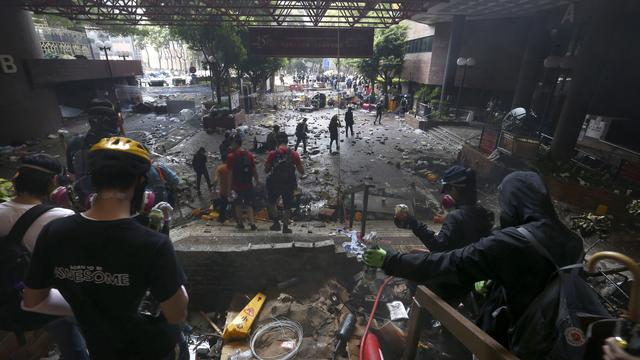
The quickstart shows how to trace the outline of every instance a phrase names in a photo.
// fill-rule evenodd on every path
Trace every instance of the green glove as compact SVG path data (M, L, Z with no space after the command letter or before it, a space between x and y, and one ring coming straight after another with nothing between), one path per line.
M378 248L376 249L368 249L364 252L363 257L363 261L366 265L377 268L382 267L386 255L386 251L382 249Z

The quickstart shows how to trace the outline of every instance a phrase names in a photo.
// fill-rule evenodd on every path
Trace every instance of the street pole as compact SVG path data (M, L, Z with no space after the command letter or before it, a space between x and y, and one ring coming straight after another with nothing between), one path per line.
M468 66L467 65L463 65L463 73L460 86L458 90L458 94L456 100L456 111L458 111L464 85L467 69Z

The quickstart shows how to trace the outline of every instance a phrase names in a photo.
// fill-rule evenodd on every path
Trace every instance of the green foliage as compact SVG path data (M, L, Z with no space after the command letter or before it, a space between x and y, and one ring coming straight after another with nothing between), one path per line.
M9 201L14 195L13 187L13 183L9 180L8 179L0 178L0 202L2 202Z
M397 25L384 29L376 31L373 48L373 57L361 59L357 65L358 71L373 82L379 76L381 77L386 89L391 85L392 79L400 75L404 64L405 47L405 43L407 35L407 29L405 25Z
M307 71L307 66L303 59L294 59L290 61L289 65L289 69L293 72L303 73Z
M193 50L201 53L206 61L216 87L216 92L218 103L222 102L221 95L222 85L227 86L225 81L229 76L229 70L233 68L238 69L241 64L246 61L247 55L239 30L234 27L231 23L222 23L215 25L208 25L196 27L175 27L171 29L171 35L184 41Z
M374 57L369 58L365 58L360 60L357 67L361 74L373 83L378 76L379 72L379 61Z
M441 87L432 87L430 90L430 87L426 85L422 87L417 91L416 90L415 96L418 102L425 103L429 103L435 100L439 99L441 92Z
M267 79L273 75L285 65L285 60L280 58L264 57L251 56L245 58L245 60L239 64L238 71L242 74L247 76L251 82L255 90L260 84L264 83Z

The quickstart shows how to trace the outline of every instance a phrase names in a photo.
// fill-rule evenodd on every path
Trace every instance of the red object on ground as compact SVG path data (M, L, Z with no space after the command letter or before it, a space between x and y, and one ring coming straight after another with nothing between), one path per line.
M361 360L383 360L383 356L382 356L380 348L380 344L377 338L377 336L370 332L366 334L364 349Z
M371 334L373 337L368 336L370 335L369 331L377 309L378 304L382 294L383 290L387 284L392 278L390 276L385 278L383 282L379 288L373 305L372 310L363 335L360 343L359 360L383 360L382 357L380 350L379 352L380 346L379 341L375 335ZM378 349L376 357L366 357L369 356L373 356L372 350L367 352L367 349L372 349L374 348ZM369 345L370 342L374 344Z

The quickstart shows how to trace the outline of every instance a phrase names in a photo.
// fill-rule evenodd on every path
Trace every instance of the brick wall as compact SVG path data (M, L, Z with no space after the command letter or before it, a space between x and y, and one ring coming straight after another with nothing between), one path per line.
M327 277L354 274L362 268L354 258L348 257L343 253L337 253L332 240L313 243L288 243L239 246L194 246L190 244L185 246L179 241L174 244L178 259L188 277L188 290L190 297L190 308L207 311L224 311L234 293L249 293L260 291L296 276L304 277L304 273L323 274Z

